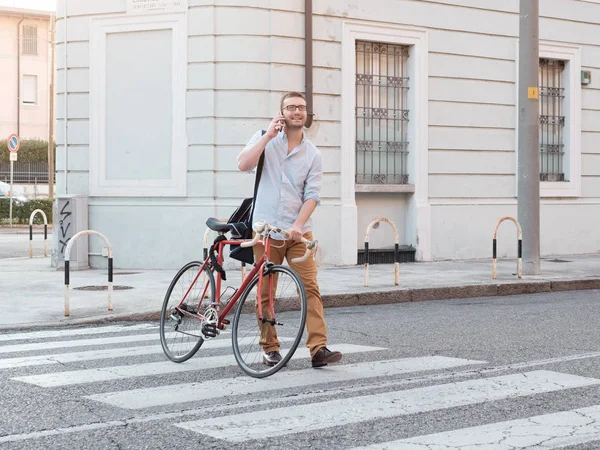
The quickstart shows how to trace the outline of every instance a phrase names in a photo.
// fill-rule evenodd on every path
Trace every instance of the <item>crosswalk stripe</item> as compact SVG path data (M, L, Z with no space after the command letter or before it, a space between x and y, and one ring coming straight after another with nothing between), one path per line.
M10 379L44 387L52 387L73 385L146 376L194 371L238 365L232 354L223 356L203 357L191 359L184 363L177 364L170 361L127 365L72 371L16 377ZM352 353L383 350L385 348L353 345L348 344L335 346L344 353ZM310 356L308 349L304 348L298 348L292 359L305 358ZM250 355L251 358L259 355ZM285 340L280 337L280 341Z
M114 358L139 356L163 353L162 346L146 345L148 346L114 348L101 350L76 352L34 356L0 359L0 369L8 369L21 367L58 364ZM230 348L232 344L230 339L209 340L203 343L202 349ZM155 340L160 339L155 335Z
M156 332L151 334L147 334L120 336L105 338L85 339L58 341L24 344L20 344L4 346L0 346L0 353L12 353L64 348L68 348L92 346L98 346L114 344L121 344L131 342L158 341L160 339L159 334Z
M196 421L178 423L176 426L198 433L233 442L238 442L330 428L390 417L413 414L531 395L600 384L600 380L578 376L547 371L533 371L531 372L431 386L402 391L388 392L383 395L369 395L301 405L227 416L213 419L206 418Z
M200 383L190 383L99 394L86 397L93 400L128 409L136 409L211 399L228 396L232 393L240 395L328 383L397 375L414 372L445 369L467 365L484 364L485 362L439 356L424 357L377 361L328 367L317 370L309 369L295 371L281 372L270 378L268 382L264 380L246 377L212 380Z
M407 450L418 450L440 448L447 450L479 450L483 448L492 448L496 450L509 450L517 448L542 448L547 450L582 444L600 440L600 430L598 426L600 419L600 405L595 406L515 420L468 428L371 445L364 447L358 447L352 450L398 449Z
M317 390L291 397L284 397L264 396L260 398L254 398L233 403L220 404L213 402L201 403L197 409L191 409L174 412L161 412L156 414L146 415L121 420L105 422L97 422L82 425L28 433L7 435L0 437L0 443L23 441L47 436L75 434L93 429L125 427L135 424L142 424L154 422L164 423L188 417L196 417L247 408L268 408L271 404L294 403L301 401L313 400L325 396L329 397L356 392L353 388L347 389L335 387L326 391L322 390ZM435 450L430 445L429 450ZM425 450L422 446L419 450ZM437 450L449 450L443 448ZM597 440L596 435L593 440Z
M88 351L47 355L23 357L0 359L0 369L10 369L23 367L70 363L75 362L114 358L132 356L137 356L163 353L162 346L148 345L147 346L119 348L117 349L110 349L94 351Z
M157 326L152 324L138 324L140 325L122 326L111 326L87 328L79 328L59 330L53 330L30 332L20 333L0 334L0 342L19 340L46 339L48 338L67 337L83 335L89 335L109 333L119 333L131 331L135 331L153 329L157 329Z

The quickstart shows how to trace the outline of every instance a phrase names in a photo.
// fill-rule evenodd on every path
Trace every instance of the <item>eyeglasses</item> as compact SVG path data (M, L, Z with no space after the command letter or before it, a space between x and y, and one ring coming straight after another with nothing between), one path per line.
M286 110L292 112L296 110L297 109L300 111L306 111L307 107L304 105L289 105L285 107Z

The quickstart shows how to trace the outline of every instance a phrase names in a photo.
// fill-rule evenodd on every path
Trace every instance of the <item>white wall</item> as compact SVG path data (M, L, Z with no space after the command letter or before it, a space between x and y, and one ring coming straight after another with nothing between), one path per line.
M496 19L485 23L489 25L489 36L439 31L430 33L430 141L429 158L430 180L430 200L432 207L432 258L467 258L491 256L491 239L495 224L504 214L517 217L515 172L516 168L516 98L518 2L514 1L492 6L509 13L493 13ZM583 172L581 198L541 198L541 254L579 253L594 252L600 247L600 233L592 231L600 194L597 135L599 123L596 117L600 108L600 91L597 82L582 88L581 165ZM582 67L600 76L597 46L600 42L600 36L593 32L600 20L600 4L569 0L555 1L541 0L540 5L540 39L553 44L581 45ZM499 255L516 256L516 233L511 223L503 223L499 235ZM491 2L478 2L479 6L492 8ZM585 24L581 22L585 16L595 24ZM459 3L473 5L473 1Z

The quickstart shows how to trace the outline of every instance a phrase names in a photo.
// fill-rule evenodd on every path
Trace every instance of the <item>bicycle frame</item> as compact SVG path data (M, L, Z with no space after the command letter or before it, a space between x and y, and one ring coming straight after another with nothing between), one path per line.
M256 244L265 246L265 251L256 263L251 271L245 278L224 309L219 312L217 327L219 329L223 329L224 321L237 302L257 273L259 274L258 288L258 318L264 321L262 310L262 287L264 266L270 257L270 238L267 237ZM238 245L242 242L249 242L249 240L223 240L218 242L217 264L222 265L223 261L223 250L226 245ZM207 265L211 265L210 255L207 256L196 276L179 304L177 308L184 303L188 295ZM220 304L222 279L220 272L216 272L216 284L214 304ZM275 318L273 299L272 296L273 278L269 277L269 304L272 320L273 322ZM196 316L186 311L181 311L186 315L191 316L201 321L204 319L198 310ZM204 298L209 285L207 282L200 298Z

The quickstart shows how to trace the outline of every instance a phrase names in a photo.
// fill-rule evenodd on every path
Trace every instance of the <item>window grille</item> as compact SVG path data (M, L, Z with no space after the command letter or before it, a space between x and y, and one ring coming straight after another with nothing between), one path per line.
M25 54L37 55L38 53L37 45L38 41L37 34L37 26L27 25L23 25L23 38L22 53Z
M540 95L539 106L540 110L539 121L540 165L540 181L562 182L566 180L563 166L565 142L565 109L564 105L565 97L564 78L565 62L560 60L546 59L540 59L539 66L539 79Z
M356 125L356 184L408 184L408 123L409 119L408 100L409 79L408 70L409 46L370 42L356 41L356 109L355 113Z

